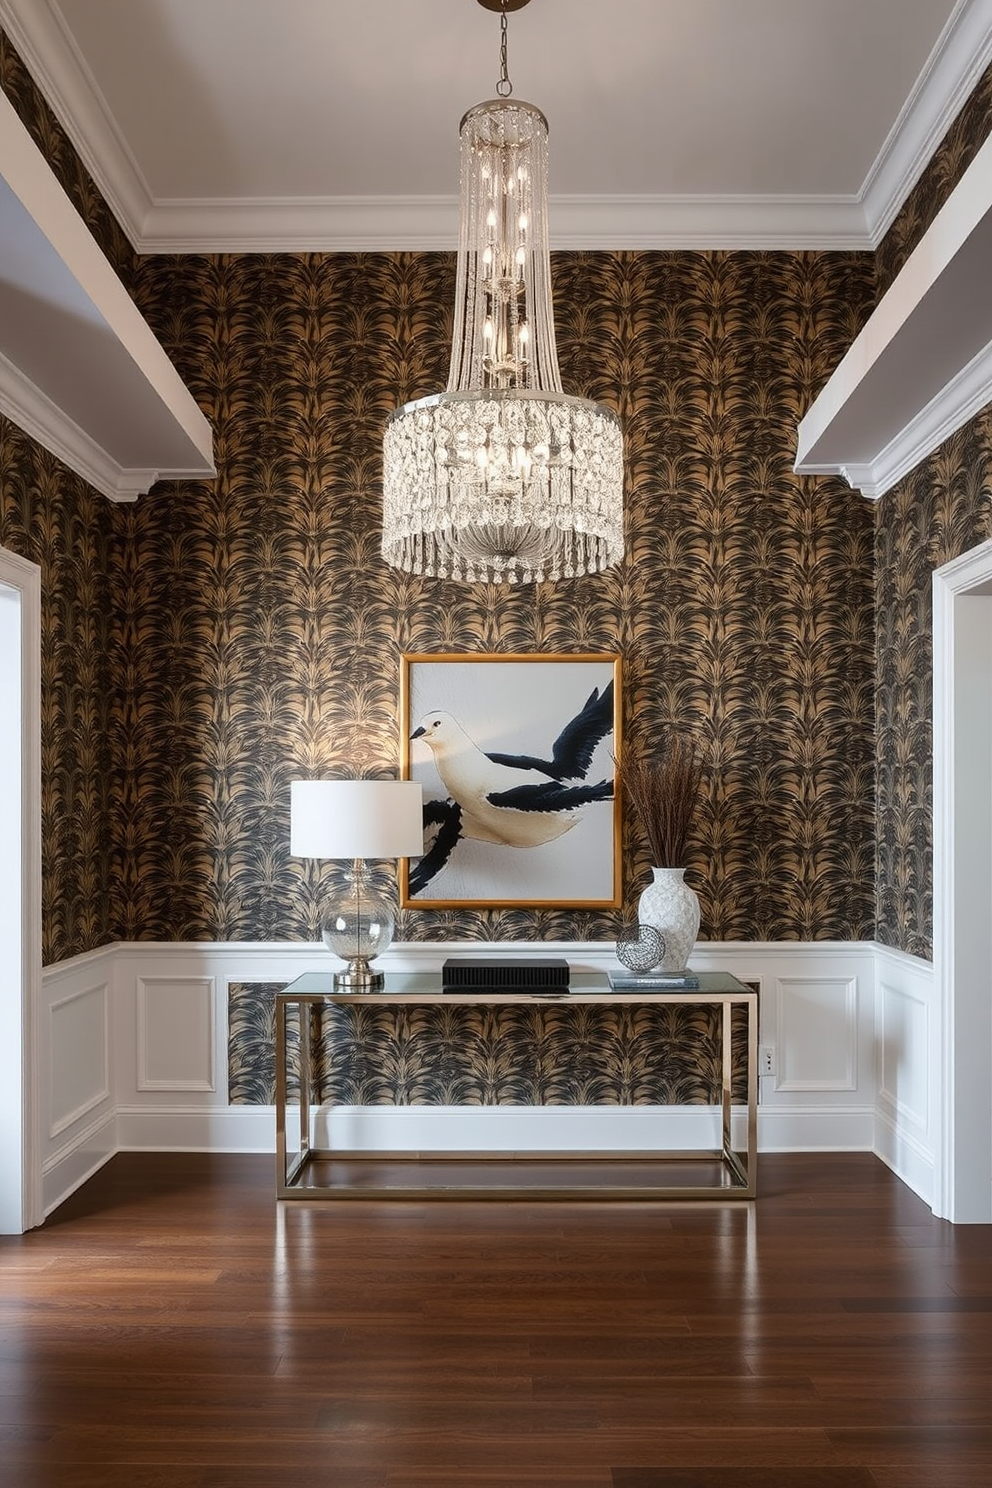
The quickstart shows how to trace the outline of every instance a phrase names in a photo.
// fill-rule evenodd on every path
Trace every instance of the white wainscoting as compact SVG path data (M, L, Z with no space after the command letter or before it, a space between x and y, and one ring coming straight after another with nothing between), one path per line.
M878 946L875 959L876 993L875 1046L877 1093L873 1150L928 1203L933 1204L935 1195L935 1146L940 1093L938 1086L939 1061L935 1055L937 1018L935 977L932 965L894 950Z
M116 1123L116 1007L119 1001L117 977L119 963L117 948L109 947L43 971L38 1016L38 1072L36 1125L39 1135L42 1175L42 1212L46 1215L118 1150Z
M271 1107L231 1106L227 1094L229 985L238 982L287 982L305 971L326 970L335 964L321 945L294 943L127 943L49 968L43 975L41 1066L43 1070L44 1200L46 1214L117 1150L274 1151L274 1113ZM931 1062L927 1018L933 980L930 966L869 943L793 943L700 942L691 960L695 970L730 972L759 986L760 1044L771 1052L773 1072L760 1078L759 1143L762 1150L874 1150L929 1201L933 1183ZM659 1138L679 1144L686 1123L708 1119L703 1112L620 1107L570 1110L487 1107L465 1111L403 1106L366 1112L335 1109L331 1130L346 1132L349 1147L408 1149L561 1146L641 1147ZM565 955L576 970L601 970L614 963L612 945L580 943L448 943L396 944L381 962L388 970L436 970L447 955Z

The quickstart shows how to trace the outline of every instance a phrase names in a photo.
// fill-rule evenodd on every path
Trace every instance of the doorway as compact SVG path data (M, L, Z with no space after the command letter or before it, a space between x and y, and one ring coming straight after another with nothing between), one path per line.
M40 574L37 566L0 547L0 840L5 846L0 858L0 945L3 949L0 983L0 1233L16 1234L41 1223L41 1170L35 1106L39 1085L36 1077L37 1039L36 1019L41 987Z
M985 543L935 571L933 582L933 713L934 965L939 1025L934 1053L939 1121L934 1212L957 1223L992 1223L992 542Z

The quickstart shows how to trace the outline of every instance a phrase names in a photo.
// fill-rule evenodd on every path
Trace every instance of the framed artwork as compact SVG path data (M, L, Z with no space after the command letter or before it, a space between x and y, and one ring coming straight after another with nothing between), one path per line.
M620 815L614 785L614 757L619 756L621 665L618 655L582 654L405 654L401 661L401 776L421 781L424 788L425 850L423 857L400 862L400 895L402 907L568 906L615 909L621 902Z

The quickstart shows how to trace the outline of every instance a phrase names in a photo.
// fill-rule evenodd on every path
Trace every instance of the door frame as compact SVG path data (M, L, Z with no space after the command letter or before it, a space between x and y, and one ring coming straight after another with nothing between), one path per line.
M19 1233L43 1222L39 1099L41 1087L38 1066L38 1025L42 980L41 767L41 571L37 565L0 546L0 583L19 595L20 668L20 852L14 866L14 896L21 901L14 917L19 925L18 983L0 1001L0 1035L12 1050L20 1050L19 1066L14 1062L11 1071L17 1090L10 1090L0 1147L5 1170L13 1174L11 1191L0 1194L0 1232Z
M934 968L937 1020L932 1085L937 1125L934 1213L957 1223L992 1222L992 540L940 567L933 575L933 848Z

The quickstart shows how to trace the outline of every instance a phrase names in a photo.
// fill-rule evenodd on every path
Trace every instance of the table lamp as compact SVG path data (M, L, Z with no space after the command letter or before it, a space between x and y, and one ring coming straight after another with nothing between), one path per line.
M364 859L420 856L423 852L423 791L420 782L388 780L298 780L291 782L291 855L319 859L353 859L349 890L343 901L331 905L322 923L322 938L329 949L348 963L345 970L334 973L335 988L365 993L380 990L384 984L384 973L371 968L370 960L386 951L392 940L396 923L392 908L372 892L365 871Z

